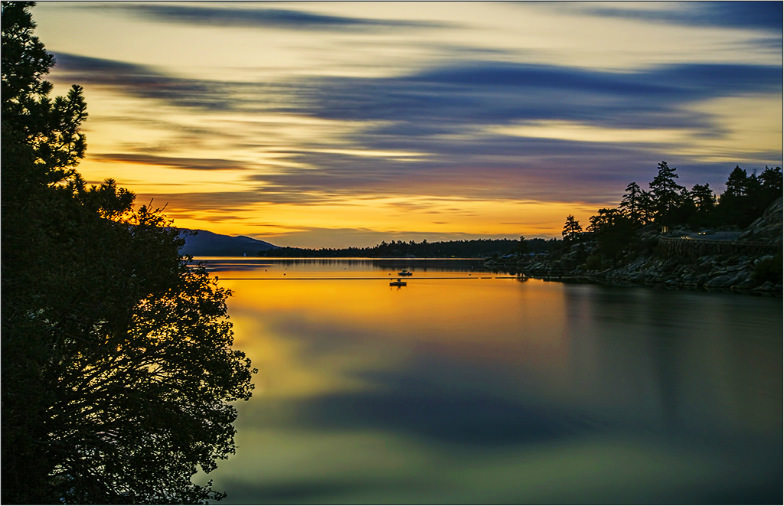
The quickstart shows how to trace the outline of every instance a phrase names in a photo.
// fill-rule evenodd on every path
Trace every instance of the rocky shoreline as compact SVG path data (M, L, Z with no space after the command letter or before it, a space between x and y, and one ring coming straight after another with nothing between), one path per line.
M775 256L768 255L757 259L746 257L699 257L695 263L682 263L674 259L650 258L640 258L635 262L621 267L595 271L580 269L565 271L551 268L548 262L487 262L486 267L496 270L506 270L533 278L566 282L600 284L625 287L638 286L656 287L672 289L732 292L782 297L782 282L775 283L769 280L759 282L755 278L756 265L760 262L775 261Z
M640 239L651 246L646 254L624 259L611 267L589 269L589 262L581 261L591 250L591 244L575 244L558 256L504 258L488 260L484 265L488 268L522 274L528 277L567 282L591 283L618 286L644 286L683 290L718 291L782 297L782 204L780 198L757 220L744 230L733 233L709 234L704 237L732 237L724 240L694 238L688 231L678 230L671 234L664 235L651 231L644 232Z

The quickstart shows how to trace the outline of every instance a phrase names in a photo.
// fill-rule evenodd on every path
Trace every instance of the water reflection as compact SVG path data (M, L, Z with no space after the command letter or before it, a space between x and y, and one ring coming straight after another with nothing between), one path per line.
M199 263L205 266L208 270L216 273L229 272L254 272L259 275L263 271L271 277L290 270L300 273L319 274L323 277L334 277L340 274L349 274L355 277L362 273L376 275L392 275L404 269L414 271L419 275L430 272L447 272L465 277L466 273L477 272L486 273L482 259L470 258L445 260L424 258L381 258L377 259L361 258L273 258L223 257L203 257L195 260L194 264Z
M782 325L780 301L732 295L694 294L501 279L468 279L466 270L443 264L429 268L454 279L434 279L415 272L407 287L396 291L381 279L289 281L280 279L224 281L235 293L229 304L238 344L261 370L254 399L240 407L237 455L213 472L216 486L226 489L231 503L726 503L781 502ZM287 271L327 277L343 268L383 276L388 265L288 263ZM222 270L221 279L247 277L247 271Z

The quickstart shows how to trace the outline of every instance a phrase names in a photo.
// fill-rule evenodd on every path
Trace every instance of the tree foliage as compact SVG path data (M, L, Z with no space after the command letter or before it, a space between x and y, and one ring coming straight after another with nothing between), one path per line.
M726 190L720 197L717 212L719 219L727 223L740 226L747 226L776 198L781 196L782 186L782 173L781 168L766 168L758 177L755 173L749 174L737 165L729 175L726 184Z
M598 244L600 252L613 259L628 245L635 223L619 209L613 209L603 208L598 210L598 214L590 218L590 223L588 230L592 232Z
M678 177L677 168L671 168L664 160L658 164L658 173L650 183L650 190L653 215L656 223L666 225L671 224L674 220L676 212L683 202L683 192L684 188L675 181Z
M651 245L641 239L638 230L651 224L690 227L745 227L761 215L776 199L781 198L782 186L782 168L767 168L759 175L751 174L737 166L729 173L725 190L718 199L708 184L695 184L690 191L676 182L678 175L666 162L659 162L657 174L649 185L651 190L646 192L635 182L628 184L617 208L602 208L591 218L588 228L595 251L591 258L594 267L621 261L624 254L630 258L644 250L650 250ZM565 244L579 237L574 217L569 215L562 233Z
M73 86L66 97L49 98L52 86L42 78L55 62L35 35L28 3L2 3L2 461L2 501L9 503L112 503L199 502L223 496L210 487L190 483L198 467L208 472L234 450L235 401L251 397L253 368L242 352L232 349L233 335L226 313L227 292L201 268L190 268L177 252L182 242L159 210L149 206L134 207L134 195L111 180L88 187L75 169L87 146L79 127L87 115L81 87Z
M575 241L579 239L583 231L581 226L577 220L575 219L573 215L568 215L565 222L562 232L562 236L564 241L571 242Z
M693 200L696 211L703 213L709 213L715 209L716 202L716 198L708 183L703 185L695 184L692 188L690 195Z
M648 217L646 212L648 205L648 200L649 196L639 186L636 182L631 182L627 186L621 202L618 208L631 223L636 225L643 224L647 221Z

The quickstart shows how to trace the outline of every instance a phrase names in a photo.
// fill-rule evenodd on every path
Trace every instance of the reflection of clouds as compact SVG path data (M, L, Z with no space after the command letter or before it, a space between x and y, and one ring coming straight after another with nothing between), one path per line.
M318 504L326 498L332 498L329 502L334 502L338 504L344 502L336 499L340 497L349 497L366 494L373 497L398 497L400 489L411 489L411 483L403 480L396 482L387 478L371 479L345 476L340 479L333 479L329 480L313 478L270 483L262 478L255 478L248 482L235 478L222 481L221 487L231 490L231 494L226 500L228 504ZM371 501L365 501L368 505Z
M535 281L429 285L414 277L405 291L393 292L371 282L224 281L234 292L229 311L236 326L238 344L261 369L254 399L240 407L237 455L217 469L215 486L228 488L230 502L319 503L666 503L765 502L780 494L780 445L770 444L769 434L780 435L780 402L761 399L780 372L780 325L763 326L777 302L723 295L662 294L649 290L625 290ZM341 263L286 264L289 275L304 267L338 272ZM353 264L352 270L375 269L374 263ZM677 409L677 423L661 423ZM754 341L738 337L753 328Z
M346 432L361 430L380 431L429 440L437 444L453 444L461 447L476 446L487 449L494 446L552 444L560 440L573 438L585 433L590 426L577 415L564 413L556 409L518 400L503 399L486 393L464 391L462 387L467 373L464 363L460 363L461 369L450 371L443 368L429 367L428 374L435 374L453 381L442 385L429 384L423 371L410 371L416 376L373 378L371 385L377 386L366 391L323 395L311 399L295 401L294 405L286 407L291 417L283 424L294 423L302 429ZM256 428L271 427L272 419L256 419ZM491 371L483 370L481 378L486 380ZM493 385L488 384L486 392L493 391ZM504 388L501 382L496 388Z
M397 377L389 377L389 391L401 390L418 374L426 375L440 388L447 389L447 384L464 385L483 376L482 371L490 370L499 365L527 363L536 370L562 360L557 325L547 329L537 324L529 327L530 332L510 340L510 334L529 317L558 309L556 292L541 290L536 298L522 297L527 301L526 308L492 319L493 331L477 341L475 329L450 316L456 313L471 320L481 321L487 318L486 306L476 304L477 296L490 305L503 306L506 290L516 290L512 279L506 284L475 279L455 280L411 280L406 294L390 290L384 279L377 281L226 281L238 296L231 301L231 315L238 314L256 329L263 328L267 333L255 330L251 334L263 334L286 349L297 350L295 365L303 361L308 364L301 369L327 374L320 383L327 386L337 379L342 383L364 385L362 391L388 388L372 373L401 367L414 369ZM443 373L442 380L428 370L427 362L412 364L407 363L421 353L427 356L435 370ZM391 268L372 265L363 268L385 277ZM456 376L461 370L467 374L469 364L480 364L462 381ZM435 360L445 353L448 357L437 368ZM308 268L331 270L309 261ZM286 265L277 265L278 276L287 271ZM304 268L291 264L289 275ZM222 271L220 278L232 278L231 272ZM461 288L448 297L451 287ZM408 267L419 271L418 263ZM328 389L325 394L342 392ZM259 349L259 359L266 360ZM238 277L249 276L247 270Z
M597 503L610 504L720 502L727 492L747 480L756 487L761 481L743 470L735 475L732 464L718 460L709 460L689 448L672 446L664 442L602 435L576 439L560 444L526 448L514 446L490 450L429 447L416 440L387 434L360 431L323 433L317 438L314 432L283 429L273 432L238 433L240 452L215 473L215 486L229 490L228 503L446 504L574 504ZM717 483L709 477L716 474L726 474L725 483ZM241 451L251 445L262 450L255 454ZM301 483L300 493L294 492Z

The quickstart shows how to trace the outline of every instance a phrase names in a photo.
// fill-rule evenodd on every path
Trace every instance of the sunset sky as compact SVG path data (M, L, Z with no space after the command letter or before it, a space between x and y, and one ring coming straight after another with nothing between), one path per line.
M484 237L559 237L567 213L584 223L600 207L617 205L628 182L636 181L646 189L662 159L677 168L684 186L707 182L718 194L735 164L751 171L782 164L782 6L781 2L659 3L419 3L77 3L39 3L32 11L39 36L58 62L48 77L62 95L72 83L83 84L90 116L84 126L89 148L79 170L90 183L111 177L137 194L139 204L154 200L178 226L253 237L284 246L365 246L391 239L427 241Z

